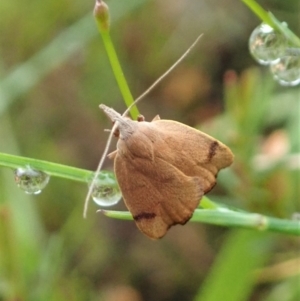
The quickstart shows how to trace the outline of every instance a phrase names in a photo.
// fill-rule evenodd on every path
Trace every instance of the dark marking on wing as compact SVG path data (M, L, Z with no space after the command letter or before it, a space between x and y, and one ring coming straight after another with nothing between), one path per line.
M143 219L152 219L156 217L156 214L154 213L143 212L137 215L133 216L134 220L138 222L139 221Z
M216 153L216 151L219 145L217 141L215 141L210 144L207 160L208 158L208 162L210 162L215 155Z

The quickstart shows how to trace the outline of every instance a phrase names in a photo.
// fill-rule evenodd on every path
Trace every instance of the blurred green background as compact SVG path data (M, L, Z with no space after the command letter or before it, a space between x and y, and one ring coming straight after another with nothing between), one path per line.
M190 223L172 228L164 238L154 242L139 232L133 222L113 220L96 213L97 205L91 204L87 221L82 218L83 203L88 187L79 183L53 178L40 195L28 196L15 187L12 170L0 168L0 301L47 300L137 301L222 300L295 301L300 299L300 242L299 237ZM170 1L110 0L108 4L111 12L111 35L133 95L137 97L177 60L200 33L205 33L199 44L178 68L139 104L139 110L149 120L158 114L164 119L174 119L196 127L216 137L231 147L235 155L235 162L231 169L220 172L218 185L210 195L211 199L252 212L288 219L300 211L299 145L300 87L287 88L281 87L273 81L266 67L258 66L248 52L248 40L252 30L261 23L242 2L235 0ZM102 131L111 124L97 107L102 102L121 112L125 109L92 15L93 1L73 0L15 1L1 0L0 13L0 151L94 170L101 156L108 134ZM299 2L294 0L280 1L260 1L264 8L272 11L279 20L286 21L291 29L299 36ZM106 160L105 169L112 170L112 162ZM126 210L122 202L115 209Z

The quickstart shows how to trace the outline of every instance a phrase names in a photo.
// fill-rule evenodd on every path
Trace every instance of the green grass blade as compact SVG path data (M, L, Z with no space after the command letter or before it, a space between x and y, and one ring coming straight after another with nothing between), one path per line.
M293 235L300 235L300 221L292 220L288 220L269 217L254 213L242 212L237 212L224 208L222 209L196 209L191 219L192 222L200 222L227 227L238 227L257 230L267 232L275 232ZM130 212L119 211L103 210L99 210L104 214L109 217L118 219L129 220L133 219Z
M96 0L94 11L94 15L98 30L101 34L105 49L116 80L125 103L127 107L133 104L134 100L126 80L113 43L110 34L110 15L108 6L105 2ZM134 106L130 109L130 113L133 119L137 119L139 112L136 106Z
M29 165L32 168L43 171L52 176L59 177L71 180L82 182L88 182L93 176L94 172L82 169L64 165L41 160L18 156L2 153L0 153L0 166L8 167L15 169L19 167L25 167ZM100 175L105 181L105 178L109 179L109 183L113 185L116 184L116 181L113 173L104 171L102 171Z
M269 240L270 236L265 233L260 233L253 231L238 230L230 233L223 247L216 260L208 277L202 286L194 301L214 301L218 300L227 301L248 301L255 284L254 271L261 266L267 258L270 245Z

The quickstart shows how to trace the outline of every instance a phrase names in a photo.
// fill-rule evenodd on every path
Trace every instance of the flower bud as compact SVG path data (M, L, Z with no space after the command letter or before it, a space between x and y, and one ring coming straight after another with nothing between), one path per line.
M94 16L96 19L100 31L108 31L109 29L110 24L109 10L107 5L104 1L100 0L96 0L96 3L94 9Z

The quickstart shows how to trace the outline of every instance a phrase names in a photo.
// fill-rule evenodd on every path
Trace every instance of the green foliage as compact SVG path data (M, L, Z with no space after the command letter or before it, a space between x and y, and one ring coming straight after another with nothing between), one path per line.
M195 299L195 301L204 301L224 300L239 301L248 300L255 285L255 276L253 272L256 268L258 268L266 261L271 248L271 236L265 233L263 234L252 231L233 231L226 240L226 242L218 256L210 274L205 281L203 288Z
M101 129L111 127L96 108L102 102L121 110L121 95L118 91L92 16L90 4L85 1L32 1L27 4L5 0L0 9L1 80L0 85L0 165L10 167L29 164L48 171L53 175L47 188L38 196L28 196L15 187L12 170L0 168L0 300L96 300L173 300L215 300L234 301L240 300L295 301L299 299L299 238L291 235L269 233L273 226L285 231L285 226L294 225L295 234L299 231L296 211L300 212L299 181L299 88L280 88L263 69L253 68L254 63L245 48L251 31L257 25L257 19L243 6L235 2L194 2L183 4L166 1L150 2L139 0L108 2L111 14L111 37L133 94L139 95L180 56L202 30L205 34L198 47L139 107L148 120L158 113L164 118L174 119L197 126L230 146L235 154L235 163L233 167L220 173L217 186L209 197L215 202L205 203L206 210L199 209L193 218L216 224L225 217L230 219L230 215L221 215L222 211L237 214L221 226L233 224L241 217L239 228L252 216L249 212L271 217L265 232L238 229L232 230L195 223L174 227L163 240L154 242L143 237L131 222L113 220L94 213L97 208L91 208L87 220L82 219L83 200L87 189L86 180L99 159L107 136ZM244 1L259 16L263 15L274 25L280 26L272 15L267 13L253 1ZM297 14L283 7L275 12L279 20L282 13L289 24L297 24ZM297 37L289 32L284 33L293 41L297 41ZM55 175L76 181L56 179ZM265 273L273 267L274 273ZM124 210L121 204L116 210ZM296 262L292 266L285 263Z

